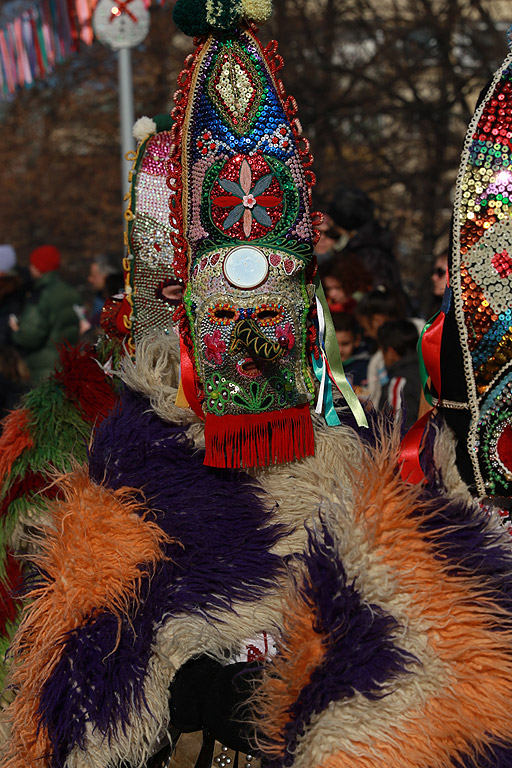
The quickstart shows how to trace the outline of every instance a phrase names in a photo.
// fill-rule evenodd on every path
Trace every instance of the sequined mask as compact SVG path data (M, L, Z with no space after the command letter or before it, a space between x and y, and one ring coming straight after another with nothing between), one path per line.
M295 119L296 104L289 98L285 103L275 81L277 61L274 48L264 53L255 35L244 29L218 37L210 36L198 50L179 80L185 85L177 97L173 116L181 122L181 173L171 174L169 185L177 192L171 218L184 235L173 238L176 248L175 273L188 282L181 316L183 385L189 402L205 417L206 463L218 466L245 466L290 460L313 452L313 437L308 405L314 394L313 380L306 361L307 320L312 296L311 269L313 232L309 207L309 189L303 165L311 162L306 141L299 149L299 127Z
M184 299L193 329L198 369L204 388L206 412L219 416L227 414L257 414L307 403L312 396L312 383L305 361L305 323L310 304L304 282L304 264L287 253L268 248L244 245L229 249L219 249L202 257L194 270Z

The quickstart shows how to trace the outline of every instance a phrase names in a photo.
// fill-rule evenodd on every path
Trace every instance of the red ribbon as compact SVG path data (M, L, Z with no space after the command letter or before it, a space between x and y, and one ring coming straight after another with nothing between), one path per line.
M422 443L433 409L430 409L410 428L403 438L399 457L401 477L405 482L413 484L421 483L425 481L425 476L420 463L420 453Z
M441 311L432 323L424 331L421 340L421 354L423 359L423 363L429 376L438 398L442 397L441 396L441 343L445 318L445 313Z
M182 339L180 337L180 351L181 373L181 378L183 390L188 403L194 412L201 420L205 419L204 413L197 397L195 385L194 371L193 364L191 360L187 349Z

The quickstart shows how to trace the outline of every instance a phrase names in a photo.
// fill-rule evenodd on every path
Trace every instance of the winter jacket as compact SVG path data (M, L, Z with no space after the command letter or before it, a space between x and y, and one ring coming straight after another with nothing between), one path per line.
M22 277L13 271L6 274L0 275L0 346L11 344L11 331L9 327L9 316L13 314L19 317L23 308L28 287Z
M417 353L414 351L407 354L387 369L389 382L383 389L380 402L380 409L386 406L390 407L397 416L403 417L403 426L406 430L417 421L420 401L421 383Z
M28 366L32 379L32 384L36 384L51 374L59 355L56 345L66 340L71 344L77 343L79 332L79 320L73 305L81 303L77 290L64 282L56 272L47 272L34 281L34 290L27 300L25 307L19 319L19 331L13 332L12 337L14 344L18 347Z

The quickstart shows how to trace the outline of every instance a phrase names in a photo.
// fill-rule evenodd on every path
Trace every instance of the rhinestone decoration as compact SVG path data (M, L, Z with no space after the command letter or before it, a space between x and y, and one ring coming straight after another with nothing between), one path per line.
M458 181L456 206L459 227L450 278L459 318L459 327L466 329L462 341L470 408L472 417L467 446L473 462L478 490L481 495L509 495L512 478L512 430L511 426L512 346L512 61L510 54L497 76L481 108L476 114L470 126Z
M225 746L221 746L220 752L214 757L213 762L214 766L218 766L218 768L230 768L234 759L234 752ZM252 754L246 754L243 763L243 768L256 768L256 766L260 764L259 760L256 760Z
M512 371L509 364L507 371L489 391L487 395L482 401L477 430L477 439L475 443L475 449L483 469L486 490L488 495L504 495L508 483L512 483Z
M202 256L187 287L184 302L193 331L198 369L205 386L205 408L216 415L254 413L294 406L311 399L314 391L313 383L305 357L306 316L309 309L309 298L303 283L303 264L299 258L267 248L254 248L250 245L229 249L217 249L210 254ZM237 252L253 254L268 273L263 285L256 288L245 288L235 285L227 279L230 261ZM281 349L275 360L254 360L243 347L236 347L239 320L251 322L262 343L269 343L273 350ZM259 281L262 272L257 271L253 279Z
M226 40L212 40L203 55L190 105L189 132L186 137L187 153L185 168L188 194L187 239L191 247L191 263L195 265L201 252L212 250L212 240L219 245L248 240L266 245L270 242L301 257L305 266L311 259L313 234L309 212L309 192L298 150L287 115L257 41L247 32L241 31ZM239 110L246 109L247 100L255 94L247 128L241 131L240 124L233 122L234 113L228 107L234 88L243 87ZM233 80L224 100L220 100L218 85L220 72L235 64L245 72L240 82Z
M273 228L282 215L283 197L279 183L262 155L257 155L251 158L238 156L224 166L222 174L217 180L212 191L213 218L216 226L235 237L253 239L263 235ZM229 211L225 216L225 210Z
M226 44L217 59L208 86L208 92L220 115L230 128L240 134L245 134L250 130L255 116L259 108L264 90L257 67L241 46L237 42L233 41Z

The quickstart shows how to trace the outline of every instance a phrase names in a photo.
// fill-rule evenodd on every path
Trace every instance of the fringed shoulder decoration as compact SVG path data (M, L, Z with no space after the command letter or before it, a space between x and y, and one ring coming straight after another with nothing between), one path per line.
M509 576L512 563L512 553L507 533L476 505L468 505L445 498L429 497L418 487L404 484L399 475L395 453L387 444L372 457L369 453L353 476L354 512L347 512L341 501L325 511L322 524L311 535L302 576L285 609L286 627L276 659L269 667L256 698L262 749L273 767L373 768L399 761L401 768L445 768L449 765L507 765L512 758L509 718L512 705L512 595ZM300 650L317 648L308 661Z
M105 610L118 617L119 627L123 615L129 619L136 604L143 580L151 578L155 565L164 557L162 547L170 541L158 525L146 517L145 511L128 488L111 491L91 481L85 471L79 470L72 475L62 478L59 483L61 499L51 506L52 522L40 544L40 554L34 558L40 575L26 597L30 601L36 600L26 610L12 648L14 659L10 682L19 692L10 709L15 738L10 745L10 758L4 766L11 768L33 765L45 757L49 747L47 733L40 721L39 698L61 656L68 633ZM115 650L115 640L111 652Z

